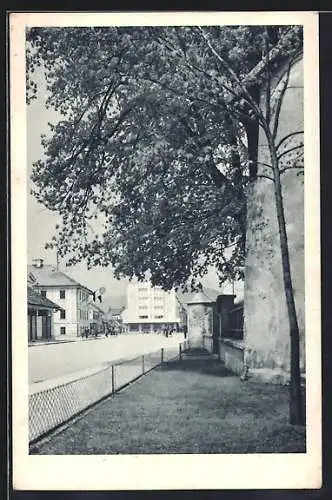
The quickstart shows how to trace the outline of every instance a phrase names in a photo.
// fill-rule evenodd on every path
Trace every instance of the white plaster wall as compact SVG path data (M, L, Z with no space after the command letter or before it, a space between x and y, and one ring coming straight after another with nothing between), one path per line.
M79 320L78 308L87 310L87 300L79 302L78 295L78 288L47 288L47 298L48 298L57 304L66 311L66 319L60 319L60 311L54 311L54 336L63 338L66 337L76 337L79 333L79 329L80 325L87 326L89 322L88 320ZM66 328L66 335L60 335L60 329L62 326ZM60 299L60 290L65 290L65 299Z
M152 323L179 322L180 320L178 311L176 295L174 291L166 292L159 288L155 288L151 287L150 283L142 283L138 284L129 284L127 288L127 308L123 315L124 323ZM138 318L142 315L147 315L149 318ZM163 315L163 318L155 318L159 315ZM147 290L139 290L144 287ZM145 308L140 308L140 306Z

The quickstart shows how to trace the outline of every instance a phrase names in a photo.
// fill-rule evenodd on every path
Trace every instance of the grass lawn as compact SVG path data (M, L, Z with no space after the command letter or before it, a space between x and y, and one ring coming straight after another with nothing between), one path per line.
M180 365L179 361L169 362L146 375L121 392L99 404L66 429L47 440L31 447L30 454L64 454L68 455L81 454L132 454L201 453L305 453L305 428L288 425L288 388L279 386L240 381L238 377L228 374L217 360L187 356Z

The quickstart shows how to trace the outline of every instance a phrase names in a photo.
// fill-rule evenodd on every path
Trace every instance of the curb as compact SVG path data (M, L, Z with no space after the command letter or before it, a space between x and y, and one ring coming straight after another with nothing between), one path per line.
M28 343L28 347L42 346L46 345L63 344L68 343L83 342L95 340L101 340L107 337L101 337L93 338L83 339L79 336L76 341L76 339L69 340L55 340L42 342L38 342Z

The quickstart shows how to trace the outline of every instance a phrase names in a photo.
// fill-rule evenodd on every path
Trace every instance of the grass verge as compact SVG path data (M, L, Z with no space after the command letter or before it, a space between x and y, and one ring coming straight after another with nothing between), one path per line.
M239 378L228 373L217 360L202 356L198 357L190 356L181 361L169 362L139 380L124 391L116 394L95 407L66 429L44 442L34 445L30 450L31 454L75 455L80 454L133 454L210 453L305 453L305 428L288 425L288 388L279 386L240 381Z

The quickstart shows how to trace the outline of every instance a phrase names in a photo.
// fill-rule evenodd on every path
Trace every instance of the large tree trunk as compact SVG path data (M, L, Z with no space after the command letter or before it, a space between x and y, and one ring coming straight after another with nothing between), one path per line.
M294 295L291 273L284 209L278 158L273 141L269 140L269 147L273 169L274 181L275 199L279 232L284 288L288 314L290 333L290 424L304 425L305 421L304 407L301 389L300 358L300 339Z

